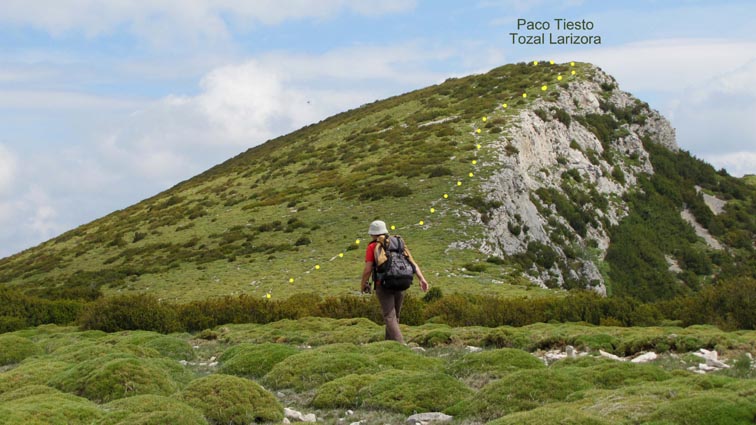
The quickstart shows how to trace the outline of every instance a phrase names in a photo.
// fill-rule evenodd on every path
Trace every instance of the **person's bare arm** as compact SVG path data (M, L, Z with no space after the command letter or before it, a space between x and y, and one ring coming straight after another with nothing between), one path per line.
M417 264L408 248L405 247L405 251L404 252L407 257L411 261L413 265L415 270L415 274L417 275L420 280L420 287L423 292L427 292L429 287L428 283L421 271L419 265Z
M369 280L372 273L373 267L373 262L365 262L365 266L362 273L361 282L361 292L365 293L370 292Z

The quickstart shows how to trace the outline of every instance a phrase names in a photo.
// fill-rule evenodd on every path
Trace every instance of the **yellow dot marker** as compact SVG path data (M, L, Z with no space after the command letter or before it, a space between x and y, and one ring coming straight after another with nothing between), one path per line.
M344 253L339 253L339 258L343 258L344 257Z
M481 149L481 145L479 144L477 144L476 147L477 149Z
M448 199L448 194L444 194L443 197L444 199Z
M318 270L320 269L320 265L315 265L315 269Z
M560 75L558 75L557 80L560 81L561 81L563 77Z
M527 98L527 93L523 93L522 96L523 98Z
M270 293L266 293L266 298L269 299L271 298L271 294Z
M507 103L503 103L502 106L503 108L507 108L508 106L508 104Z
M294 278L290 278L289 281L289 283L294 283Z
M480 134L481 133L481 129L476 129L476 133Z
M360 239L357 239L355 242L355 244L359 245L360 243Z
M571 72L571 75L575 75L576 73L575 69L574 71L573 69Z
M430 213L435 213L435 208L430 208Z
M457 181L457 186L461 186L462 184L462 182L461 181Z
M482 121L485 122L487 121L487 117L483 116L485 117L482 117Z
M554 65L554 61L552 60L549 61L550 65Z
M574 62L570 62L570 66L573 67L575 66L575 62L573 61Z
M541 88L542 91L546 91L548 88L548 86L547 85L543 85Z
M424 221L421 220L419 223L419 225L424 225Z
M536 66L538 65L538 61L533 61L533 65Z
M469 177L473 177L474 175L471 171L468 175Z
M473 160L470 162L474 165L478 164L477 163L477 160Z

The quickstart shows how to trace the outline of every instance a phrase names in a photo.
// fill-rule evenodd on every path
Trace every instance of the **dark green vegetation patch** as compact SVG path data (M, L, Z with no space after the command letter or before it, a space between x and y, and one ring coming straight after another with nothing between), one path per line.
M245 379L227 375L216 374L193 380L182 393L182 398L191 406L201 411L207 418L215 423L232 424L240 425L252 422L271 421L281 421L283 417L283 408L275 397L255 382Z

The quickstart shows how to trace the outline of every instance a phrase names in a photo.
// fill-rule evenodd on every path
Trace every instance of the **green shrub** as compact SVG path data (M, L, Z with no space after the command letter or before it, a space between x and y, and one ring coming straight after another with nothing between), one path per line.
M449 369L451 374L462 377L480 374L487 374L493 377L501 377L513 372L524 369L541 369L545 368L544 363L536 357L522 350L509 348L501 348L503 349L488 350L475 353L470 353L455 361L450 365Z
M33 342L29 339L13 335L0 335L0 366L19 362L24 359L41 353L41 349Z
M672 423L680 425L706 424L711 425L745 425L752 424L756 415L756 404L742 399L737 399L716 395L702 395L684 399L675 400L661 406L649 419L658 423Z
M170 395L179 388L177 379L184 384L191 377L176 361L159 359L142 359L122 354L110 354L101 357L88 360L74 366L50 379L49 384L64 391L79 395L99 403L142 394Z
M431 411L442 411L458 401L471 395L472 391L459 381L446 374L438 373L398 371L388 371L380 374L378 378L370 384L363 390L366 394L363 404L364 407L398 412L408 415L416 412Z
M0 394L25 386L38 384L40 385L44 384L52 377L66 370L71 365L68 363L46 359L42 360L38 359L34 359L22 363L16 367L10 370L0 374Z
M15 389L0 394L0 403L6 402L36 395L55 394L62 394L59 390L45 385L37 384L33 384L29 385L25 385Z
M614 422L587 414L577 409L564 405L557 406L545 406L530 411L513 413L494 421L488 423L488 425L519 425L523 424L534 425L551 425L555 424L566 425L612 425Z
M191 345L184 340L173 336L160 336L150 340L143 344L144 347L153 349L159 352L162 356L177 360L190 360L194 359L195 355Z
M352 344L333 344L298 353L288 357L274 366L269 373L264 376L264 383L274 388L293 388L298 391L312 388L316 388L325 383L350 374L368 374L387 369L416 370L440 370L442 363L439 359L427 358L416 353L407 347L392 341L385 341L359 346Z
M269 372L278 363L290 356L298 353L300 351L289 345L269 343L261 344L243 344L237 345L225 351L220 358L221 366L220 371L225 374L249 377L260 378Z
M569 371L548 369L526 370L512 373L483 387L475 396L461 402L446 411L453 415L472 416L487 420L491 420L515 412L534 409L547 403L558 401L563 401L572 393L590 388L590 384L576 373Z
M661 368L654 365L644 364L638 364L627 362L602 362L594 366L576 369L576 373L582 378L594 384L595 388L613 389L637 383L646 382L661 381L669 379L670 375ZM560 368L558 361L553 367ZM568 366L565 370L571 369Z
M226 424L246 424L265 421L280 422L283 418L283 408L276 398L269 392L253 381L233 376L218 374L214 374L192 381L182 393L181 397L186 403L202 412L206 418L213 423Z
M176 310L173 306L162 303L151 295L141 294L139 295L120 295L99 300L87 306L80 317L79 321L82 328L100 330L107 332L114 332L124 330L150 330L165 333L177 331L180 327Z
M275 365L264 377L263 382L268 386L275 388L292 388L298 391L316 387L340 377L354 373L370 373L377 370L375 365L371 364L368 356L358 351L357 347L350 344L333 344L290 356Z
M27 396L0 404L0 420L4 424L41 424L64 425L89 425L101 418L104 413L97 405L86 399L69 394L55 393L47 393Z
M143 358L155 358L160 357L160 353L153 349L129 344L110 344L103 342L95 342L83 341L78 343L74 342L70 345L61 347L52 352L50 355L57 360L73 363L79 363L88 360L107 355L122 355L133 356Z
M154 425L171 424L206 425L207 423L202 413L183 402L169 397L154 395L141 395L112 401L103 406L108 413L95 425Z
M366 396L363 390L374 382L379 379L379 375L367 374L350 374L326 383L319 387L311 403L313 407L321 409L352 408L361 407Z

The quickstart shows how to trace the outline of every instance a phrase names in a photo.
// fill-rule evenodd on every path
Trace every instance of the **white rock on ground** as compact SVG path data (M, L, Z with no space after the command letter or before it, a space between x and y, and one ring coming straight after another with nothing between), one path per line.
M600 355L603 357L618 361L625 361L625 359L612 354L604 351L603 350L599 350Z
M289 408L284 408L284 414L285 418L292 421L301 422L317 422L316 414L308 414L304 415L300 412Z
M646 363L654 360L658 357L656 353L654 352L647 352L636 357L631 360L632 363Z
M407 418L406 423L413 424L422 425L435 422L449 422L453 420L453 417L439 412L427 412L413 415Z

